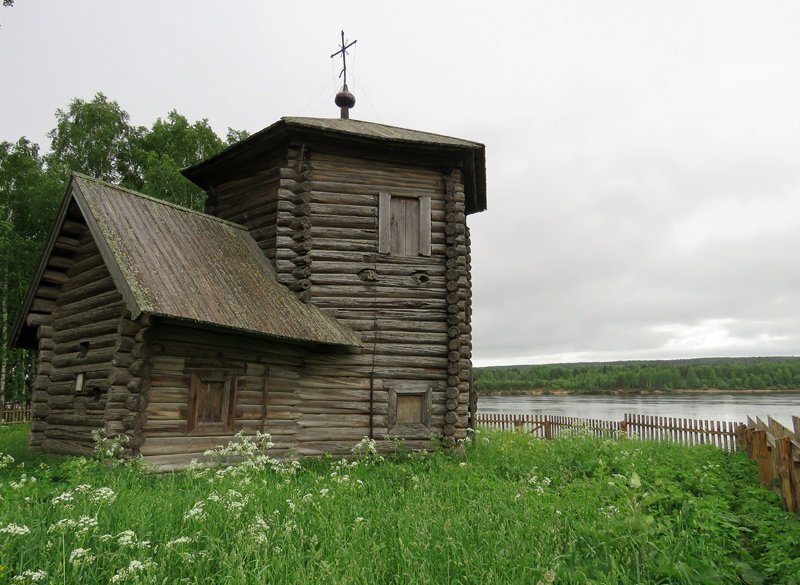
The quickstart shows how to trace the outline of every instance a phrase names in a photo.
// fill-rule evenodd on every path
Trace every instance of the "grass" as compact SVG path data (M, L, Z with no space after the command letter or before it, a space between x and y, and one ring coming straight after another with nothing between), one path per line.
M0 471L0 583L35 581L58 583L499 583L777 583L800 584L800 520L781 511L776 496L758 485L756 469L744 456L706 447L686 447L660 443L602 440L579 436L544 442L512 433L481 432L462 457L446 453L353 456L348 462L326 458L304 461L298 466L281 464L251 453L248 464L162 475L144 473L136 464L112 467L81 458L58 460L27 452L25 427L0 427L0 451L16 459Z

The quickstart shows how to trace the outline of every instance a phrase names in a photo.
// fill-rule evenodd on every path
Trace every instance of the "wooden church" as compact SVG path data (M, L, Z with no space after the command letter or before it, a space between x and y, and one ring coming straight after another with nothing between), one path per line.
M93 449L92 429L130 436L129 450L161 470L181 467L239 431L271 433L277 453L289 456L348 452L361 438L403 439L410 448L428 448L437 437L447 446L464 437L476 404L472 386L470 240L466 216L486 209L484 146L476 142L349 119L347 112L354 102L346 88L336 98L343 111L340 119L285 118L183 173L208 193L204 214L83 176L73 175L14 331L14 345L38 350L39 362L32 393L31 444L53 453L85 453Z

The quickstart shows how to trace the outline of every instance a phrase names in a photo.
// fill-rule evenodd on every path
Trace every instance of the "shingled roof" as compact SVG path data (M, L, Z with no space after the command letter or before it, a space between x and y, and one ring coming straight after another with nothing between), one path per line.
M348 346L360 346L360 340L352 330L312 305L302 303L285 287L276 281L274 270L245 227L84 176L74 175L66 195L67 200L74 199L81 211L108 267L134 318L142 313L236 330L291 341ZM28 301L20 317L23 321L31 305ZM35 278L31 291L39 285ZM46 265L48 251L42 261Z
M285 117L280 120L217 154L181 171L185 176L205 190L238 169L262 158L265 153L291 139L301 141L319 141L353 147L363 146L373 152L392 152L415 156L424 161L432 160L438 156L448 157L461 166L464 176L467 214L486 210L485 146L480 143L442 135L351 119L295 117Z

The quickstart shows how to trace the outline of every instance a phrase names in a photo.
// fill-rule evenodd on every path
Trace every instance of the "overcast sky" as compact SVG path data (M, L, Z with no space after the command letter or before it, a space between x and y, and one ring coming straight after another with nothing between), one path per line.
M339 63L328 58L337 48L340 28L359 43L351 49L350 88L359 100L351 117L460 137L486 143L489 211L469 217L473 236L474 356L476 364L750 355L797 355L800 335L800 2L670 1L431 2L323 2L209 1L17 0L14 8L0 8L0 141L27 136L47 148L46 132L54 126L54 111L76 97L90 99L99 90L120 103L136 124L148 125L174 108L191 119L206 118L223 136L228 126L254 132L287 115L334 117Z

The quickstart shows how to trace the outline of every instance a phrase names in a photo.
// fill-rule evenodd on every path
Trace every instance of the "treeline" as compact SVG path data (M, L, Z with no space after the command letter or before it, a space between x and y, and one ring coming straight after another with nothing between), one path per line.
M177 204L202 210L206 194L180 174L180 169L215 154L227 146L245 137L246 133L229 129L226 138L219 137L205 119L192 122L174 110L148 127L131 125L128 113L116 102L99 93L90 101L74 98L65 109L58 109L55 114L55 126L48 134L50 150L42 154L40 145L23 136L15 142L0 141L0 402L25 402L35 366L32 352L8 349L9 333L26 291L71 172L77 172L122 185Z
M776 357L772 358L708 358L692 360L642 361L483 367L474 369L474 379L476 387L482 393L505 392L519 392L531 390L567 390L579 392L631 391L646 390L707 389L738 390L761 389L783 390L800 389L800 357Z

